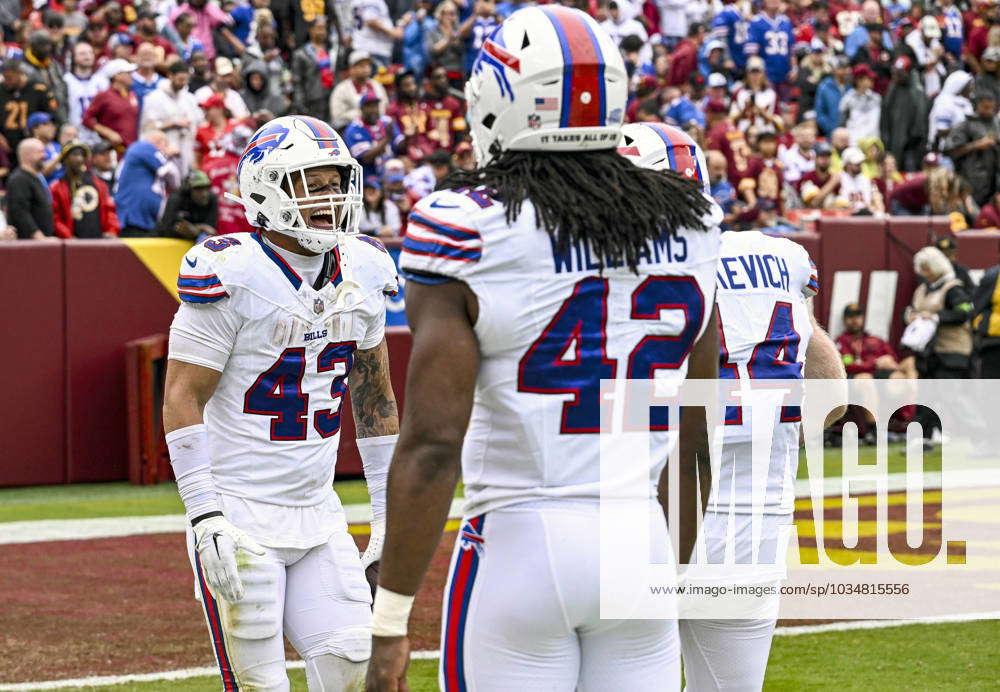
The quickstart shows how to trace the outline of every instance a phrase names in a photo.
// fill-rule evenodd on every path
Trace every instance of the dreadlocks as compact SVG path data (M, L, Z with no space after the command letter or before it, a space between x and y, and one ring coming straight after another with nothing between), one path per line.
M590 244L600 258L620 257L635 272L639 256L650 241L683 228L706 231L705 219L711 204L697 184L672 172L657 172L637 166L613 150L576 152L545 152L505 151L483 168L472 171L456 170L439 183L438 190L483 186L506 205L506 222L511 223L519 216L524 200L530 200L535 208L538 223L553 237L559 250L564 252L571 243L581 240Z

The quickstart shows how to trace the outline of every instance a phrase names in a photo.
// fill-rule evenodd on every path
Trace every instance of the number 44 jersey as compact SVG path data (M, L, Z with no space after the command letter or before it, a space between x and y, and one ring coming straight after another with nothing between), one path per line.
M601 408L599 383L604 379L685 378L690 351L712 314L715 289L714 275L719 250L718 211L709 221L709 230L679 229L650 243L639 256L637 274L614 258L604 258L605 270L600 269L600 259L585 242L560 248L536 222L534 207L525 201L517 220L508 224L504 205L478 190L438 191L420 201L410 215L400 263L406 280L432 283L455 279L465 282L478 298L479 314L475 327L481 357L471 422L464 443L462 464L467 517L511 504L555 498L595 500L599 497ZM657 477L669 450L668 432L655 433L653 480ZM651 419L654 428L664 429L668 422Z

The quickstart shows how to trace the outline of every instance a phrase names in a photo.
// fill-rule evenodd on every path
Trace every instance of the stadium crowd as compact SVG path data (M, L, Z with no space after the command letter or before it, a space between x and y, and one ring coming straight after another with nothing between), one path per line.
M181 237L191 239L249 229L240 206L225 196L237 191L236 165L255 128L285 112L311 115L334 124L364 168L364 233L386 237L402 235L410 207L452 169L475 166L464 120L463 84L487 35L527 1L517 0L222 0L136 0L0 0L2 82L0 88L0 179L6 189L6 222L0 225L3 238ZM630 97L623 121L663 120L686 130L706 151L712 194L724 209L726 227L796 231L795 210L839 214L951 215L953 229L1000 227L1000 2L996 0L863 0L580 0L620 45L630 77ZM894 353L864 359L869 373L881 370L901 371ZM964 285L954 304L968 305L973 287Z

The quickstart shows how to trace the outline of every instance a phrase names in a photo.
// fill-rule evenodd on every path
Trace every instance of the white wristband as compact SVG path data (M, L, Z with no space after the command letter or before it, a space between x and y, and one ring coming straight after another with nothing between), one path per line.
M378 586L375 595L372 619L372 635L383 637L397 637L406 635L409 616L415 597L400 594Z
M357 444L363 467L371 504L374 521L384 520L386 513L386 495L388 471L399 435L395 434L368 438L358 438Z
M189 521L212 512L222 512L211 471L206 428L204 424L198 424L172 431L165 435L172 467L177 480L178 492L183 503Z

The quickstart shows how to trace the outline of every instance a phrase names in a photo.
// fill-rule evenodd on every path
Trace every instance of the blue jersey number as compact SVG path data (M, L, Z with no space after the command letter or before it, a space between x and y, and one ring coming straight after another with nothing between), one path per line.
M563 405L560 432L564 434L600 433L600 380L616 378L617 363L607 357L606 342L608 279L590 277L579 282L538 338L523 356L519 364L518 391L545 394L573 394L574 398ZM629 356L627 373L630 379L652 378L656 370L680 368L691 349L704 315L704 298L695 280L691 277L669 276L650 276L633 292L630 318L640 320L660 320L660 310L669 309L683 310L687 319L677 336L650 335L643 338ZM655 409L651 416L651 430L666 429L666 409Z
M747 365L748 374L751 379L802 379L802 364L797 360L800 337L794 326L792 303L778 302L774 307L765 339L756 346ZM729 355L720 321L720 379L740 379L737 366L729 362ZM780 422L796 422L801 420L800 406L786 406L781 409ZM741 407L726 407L726 424L741 425L743 420Z
M274 441L293 441L306 439L308 430L308 417L309 395L301 390L306 364L305 349L301 347L286 348L273 365L261 374L244 395L244 413L271 416L270 439ZM315 411L314 426L323 439L336 434L340 428L340 409L343 395L347 388L346 378L352 367L356 346L354 342L328 344L317 358L317 372L334 372L331 394L335 404L332 408Z

